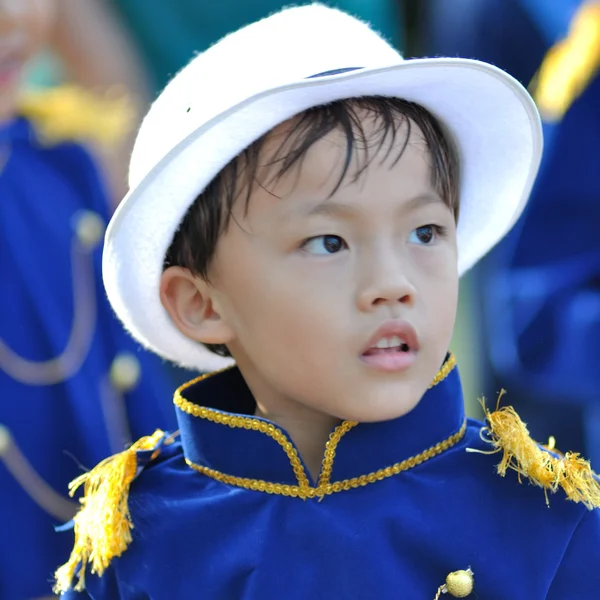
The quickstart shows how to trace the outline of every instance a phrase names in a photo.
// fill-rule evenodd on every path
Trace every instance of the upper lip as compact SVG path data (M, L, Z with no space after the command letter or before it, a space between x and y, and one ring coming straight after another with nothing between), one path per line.
M379 340L396 336L402 339L409 347L410 351L415 352L419 350L419 342L417 334L413 326L406 321L400 320L393 320L385 323L380 326L370 338L367 344L363 349L363 354L376 345Z

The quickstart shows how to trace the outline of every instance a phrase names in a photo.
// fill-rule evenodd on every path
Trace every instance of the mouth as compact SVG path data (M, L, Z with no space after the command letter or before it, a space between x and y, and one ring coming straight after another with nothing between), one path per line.
M404 321L391 321L378 328L365 347L360 357L363 362L370 366L383 371L400 371L408 369L413 363L419 350L419 341L415 329L408 323Z
M20 58L18 52L0 52L0 86L5 86L13 82L18 79L23 69L23 62Z

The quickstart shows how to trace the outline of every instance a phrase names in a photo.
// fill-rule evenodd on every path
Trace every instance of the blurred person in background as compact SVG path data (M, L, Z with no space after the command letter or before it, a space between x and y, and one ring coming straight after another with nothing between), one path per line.
M60 0L61 15L52 31L51 46L30 70L28 79L36 85L53 85L59 82L72 81L87 89L95 90L117 85L135 99L135 120L138 121L150 102L162 89L170 78L189 61L194 54L204 50L229 32L274 12L287 4L281 0L223 0L216 2L193 0L173 0L169 2L150 2L144 0ZM396 47L402 48L404 41L404 0L324 0L324 4L340 8L370 23ZM127 136L119 148L100 154L107 165L116 203L127 191L126 173L133 136ZM311 3L301 0L296 5Z
M195 53L203 50L231 31L275 12L290 3L279 0L220 0L216 2L193 0L172 0L168 2L149 2L145 0L102 0L111 4L122 15L124 23L128 26L149 70L151 84L156 91L160 91L171 77L187 63ZM339 8L369 22L395 46L401 48L403 44L403 0L324 0L323 4ZM291 4L300 5L311 2L298 1Z
M483 262L475 273L480 307L480 328L489 361L485 370L487 395L494 397L502 386L508 388L509 397L537 439L545 441L551 434L560 449L585 452L595 464L600 464L600 235L600 184L597 175L600 148L600 2L595 0L459 0L455 2L431 1L429 20L430 51L488 60L507 70L526 84L530 79L544 120L545 146L544 160L528 208L518 227Z
M118 147L130 119L135 117L135 104L114 94L115 72L121 70L123 80L128 79L126 66L136 64L118 27L94 0L0 0L0 279L3 288L0 309L0 513L3 519L0 540L0 599L25 600L50 597L55 564L67 557L72 543L71 535L57 536L53 528L71 519L78 505L66 495L69 480L153 428L175 428L169 397L172 387L164 375L161 361L143 351L124 331L107 303L101 281L102 238L109 215L109 196L100 167L90 149ZM23 95L23 83L27 62L58 35L61 53L72 58L81 78L86 78L85 58L103 49L102 60L118 60L121 64L103 77L99 59L92 87L106 96L92 95L72 86Z
M108 90L114 95L127 97L131 120L131 128L109 145L98 144L96 140L87 141L93 146L93 151L101 162L111 195L111 205L115 207L127 191L127 168L133 139L138 123L151 100L151 91L146 69L126 28L118 15L105 0L55 0L57 15L48 33L47 43L26 67L24 86L35 91L59 85L73 84L82 89L102 96Z

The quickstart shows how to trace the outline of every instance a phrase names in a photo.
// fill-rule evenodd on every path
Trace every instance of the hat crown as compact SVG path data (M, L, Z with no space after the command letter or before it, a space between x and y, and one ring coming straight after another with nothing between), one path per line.
M229 34L207 50L199 54L173 78L154 103L144 120L137 137L131 160L129 176L130 187L135 187L170 150L197 129L242 101L258 93L307 78L341 69L382 66L398 63L401 58L397 51L365 23L340 11L317 4L284 10Z

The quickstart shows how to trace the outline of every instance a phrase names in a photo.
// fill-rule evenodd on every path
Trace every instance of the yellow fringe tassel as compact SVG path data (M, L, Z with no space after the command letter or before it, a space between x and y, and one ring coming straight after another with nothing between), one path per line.
M102 95L90 92L75 85L65 84L53 88L30 90L24 93L19 102L19 113L32 121L42 142L51 145L67 140L92 143L109 149L121 142L134 126L135 112L134 103L124 90L116 88L109 90Z
M549 121L557 121L564 115L572 103L585 89L600 67L600 2L596 0L586 0L573 19L568 36L550 49L545 58L533 85L535 89L534 95L542 116Z
M504 477L508 469L516 470L520 480L522 475L534 484L544 489L548 506L548 491L554 493L561 487L571 501L583 503L588 509L600 508L600 483L597 475L591 468L590 464L577 453L568 452L563 455L556 456L539 446L530 436L526 426L512 407L507 406L490 413L482 401L488 427L483 432L489 434L489 438L484 438L495 448L490 453L503 452L502 459L497 468L499 474ZM497 400L499 405L504 389ZM472 452L482 452L474 449L468 449Z
M104 460L90 471L78 477L69 484L70 495L73 496L77 489L84 485L84 495L80 502L82 507L74 519L75 544L68 561L56 571L55 593L59 594L69 589L79 567L78 581L74 588L78 592L85 588L85 574L88 563L92 565L91 572L101 576L113 558L121 555L132 541L131 530L133 526L128 505L129 488L137 473L137 451L150 450L154 449L163 437L165 432L158 430L152 435L141 438L128 449ZM158 454L158 449L152 459Z

